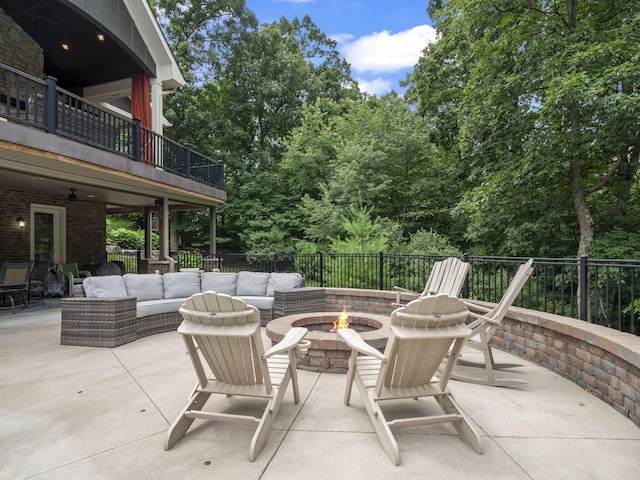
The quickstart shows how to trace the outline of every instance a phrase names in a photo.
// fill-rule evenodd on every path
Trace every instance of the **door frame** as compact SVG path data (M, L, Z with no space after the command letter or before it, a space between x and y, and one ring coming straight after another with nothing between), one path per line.
M30 208L30 224L33 228L30 228L30 256L31 260L35 260L35 233L34 222L35 214L41 213L53 215L53 236L54 234L53 255L52 262L58 264L66 262L66 208L48 205L31 203Z

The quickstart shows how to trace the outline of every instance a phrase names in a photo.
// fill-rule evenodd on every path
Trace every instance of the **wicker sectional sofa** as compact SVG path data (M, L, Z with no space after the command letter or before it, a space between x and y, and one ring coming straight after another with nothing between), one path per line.
M142 337L175 329L182 321L178 309L190 295L204 291L214 291L239 297L260 310L263 326L273 318L275 305L279 303L277 310L281 315L289 313L287 306L281 304L289 302L297 309L302 303L308 311L322 308L324 301L324 289L304 288L304 279L297 273L240 272L236 273L206 272L201 274L196 272L175 272L163 274L133 274L89 277L84 280L82 287L75 290L76 296L62 299L61 345L70 345L104 347L113 347L134 341Z

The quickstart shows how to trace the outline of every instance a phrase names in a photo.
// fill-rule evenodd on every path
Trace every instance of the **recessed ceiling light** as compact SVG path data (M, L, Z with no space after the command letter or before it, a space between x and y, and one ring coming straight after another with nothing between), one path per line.
M68 51L70 48L68 44L66 43L62 43L61 45L62 49Z
M97 35L97 39L102 42L105 41L105 37L106 38L104 34L102 33L98 33Z

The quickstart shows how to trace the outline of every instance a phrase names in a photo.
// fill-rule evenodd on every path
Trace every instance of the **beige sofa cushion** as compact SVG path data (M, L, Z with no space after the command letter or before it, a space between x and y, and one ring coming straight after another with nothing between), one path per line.
M235 296L266 296L268 282L270 277L270 273L242 271L238 273L238 277Z
M302 283L302 276L297 273L271 273L269 279L267 286L266 295L269 296L273 296L275 290L283 290L295 288L299 288Z
M181 298L187 298L196 293L200 293L200 274L193 272L174 272L162 274L164 293L164 299Z
M202 274L201 283L201 292L210 291L226 294L233 296L236 294L236 290L238 275L234 273L206 272Z
M108 276L94 276L88 277L83 280L83 288L87 297L104 298L120 298L128 296L123 277L119 275L110 275Z
M163 298L163 280L161 275L152 273L150 274L125 274L123 277L127 292L129 297L136 297L137 302L152 300L158 300Z

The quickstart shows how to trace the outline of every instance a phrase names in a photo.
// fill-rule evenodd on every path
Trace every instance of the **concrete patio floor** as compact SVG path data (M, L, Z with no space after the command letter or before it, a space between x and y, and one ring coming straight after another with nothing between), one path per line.
M232 424L196 421L184 439L168 452L162 449L166 430L183 406L196 380L178 333L157 334L114 349L60 346L60 309L0 316L0 480L41 479L266 479L393 479L426 478L441 479L640 479L640 429L620 414L574 384L545 369L517 359L525 365L517 370L530 382L522 388L507 389L449 382L457 401L482 432L485 454L479 455L461 441L449 424L396 431L402 465L394 467L382 450L356 390L349 408L342 403L345 375L299 371L301 402L297 406L288 391L266 446L253 464L246 459L253 429ZM429 408L427 401L413 402L413 407ZM499 357L514 358L501 352Z

